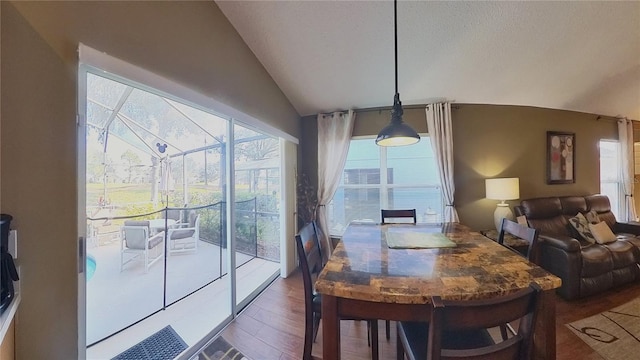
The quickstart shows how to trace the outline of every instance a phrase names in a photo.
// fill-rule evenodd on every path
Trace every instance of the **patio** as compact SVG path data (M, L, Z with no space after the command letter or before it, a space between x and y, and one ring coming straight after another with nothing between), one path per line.
M195 344L230 315L229 284L226 276L221 278L226 273L227 259L226 250L200 239L197 251L173 254L166 257L166 296L164 292L164 259L151 266L146 274L143 262L132 262L125 265L124 269L120 271L120 242L118 238L110 242L87 249L87 253L96 260L95 274L87 281L87 344L95 344L87 348L87 357L93 359L113 357L165 326L170 324L190 347ZM280 268L279 263L243 254L236 253L237 277L237 302L241 301L262 284L276 276ZM141 320L142 321L110 337L114 333ZM167 308L161 311L166 297Z

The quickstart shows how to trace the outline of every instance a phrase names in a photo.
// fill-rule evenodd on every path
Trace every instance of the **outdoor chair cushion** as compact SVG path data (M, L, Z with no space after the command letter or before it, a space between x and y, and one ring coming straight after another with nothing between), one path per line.
M178 230L173 230L171 233L171 239L173 240L187 238L192 237L196 230L192 229L176 229Z

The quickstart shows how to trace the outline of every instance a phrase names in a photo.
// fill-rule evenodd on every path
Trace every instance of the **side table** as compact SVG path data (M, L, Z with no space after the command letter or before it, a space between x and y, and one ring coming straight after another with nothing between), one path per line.
M520 253L525 257L527 256L528 246L529 246L528 242L512 235L507 233L504 239L504 245ZM497 242L499 234L497 230L494 229L490 230L481 230L480 233L486 237L491 239Z

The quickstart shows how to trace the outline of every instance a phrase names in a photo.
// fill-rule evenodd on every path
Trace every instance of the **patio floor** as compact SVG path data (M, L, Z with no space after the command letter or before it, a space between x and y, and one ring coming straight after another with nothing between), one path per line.
M230 312L228 276L219 279L220 269L226 267L226 250L201 240L196 252L171 254L167 257L166 296L167 308L117 334L100 341L112 334L161 309L164 301L164 260L157 261L145 274L143 262L129 262L120 272L120 246L118 240L112 243L91 248L86 252L96 259L96 271L87 284L86 312L87 316L87 344L97 343L87 348L87 359L100 359L111 358L167 325L171 325L189 346L194 345L229 316ZM281 264L237 253L236 264L246 263L238 268L237 298L239 302L279 271ZM175 304L168 305L186 296ZM188 296L199 288L203 288Z

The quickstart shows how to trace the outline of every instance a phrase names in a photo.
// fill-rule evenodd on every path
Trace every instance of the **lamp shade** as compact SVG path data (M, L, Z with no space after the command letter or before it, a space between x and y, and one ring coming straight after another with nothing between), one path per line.
M505 201L503 200L514 200L519 198L519 178L494 178L485 180L486 190L486 198L488 199Z
M399 146L410 145L416 143L420 140L420 137L415 130L403 122L393 122L393 121L381 130L376 139L376 144L383 146Z

